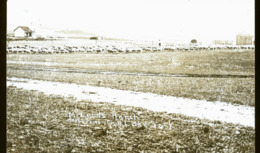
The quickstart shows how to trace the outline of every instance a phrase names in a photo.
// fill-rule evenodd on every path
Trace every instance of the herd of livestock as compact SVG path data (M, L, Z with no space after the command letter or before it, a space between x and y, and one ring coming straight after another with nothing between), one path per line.
M36 53L42 54L63 53L75 53L79 52L86 53L105 53L103 52L112 53L137 53L148 52L169 51L173 51L180 50L184 51L205 50L229 50L254 49L254 46L250 45L239 46L235 45L226 45L204 46L163 46L165 47L159 46L138 46L134 45L132 46L128 46L118 45L120 46L113 45L99 46L101 45L83 46L70 46L66 45L62 47L60 46L42 47L38 46L24 45L15 45L13 46L7 46L7 53L27 53L31 54Z

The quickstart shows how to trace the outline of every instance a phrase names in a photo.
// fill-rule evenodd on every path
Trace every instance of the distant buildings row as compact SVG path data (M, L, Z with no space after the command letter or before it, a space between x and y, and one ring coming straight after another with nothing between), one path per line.
M236 45L255 45L255 41L253 36L249 34L245 33L241 33L237 35L236 38ZM232 45L234 44L232 40L214 40L212 43L216 45Z
M18 27L14 29L13 34L14 37L34 38L36 38L36 34L35 31L31 30L29 27L25 26L18 26ZM241 33L236 36L236 45L255 45L255 41L253 36L249 34L245 33ZM212 43L216 45L232 45L235 43L231 40L214 40ZM95 39L98 40L101 38L97 37L91 37L91 39Z

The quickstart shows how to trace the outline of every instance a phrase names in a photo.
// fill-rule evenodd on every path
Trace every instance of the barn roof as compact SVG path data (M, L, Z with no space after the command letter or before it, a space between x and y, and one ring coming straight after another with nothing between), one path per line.
M246 32L243 32L239 34L238 33L237 37L240 36L253 36L251 35L250 34Z
M19 26L13 31L15 31L19 28L20 28L26 32L33 32L29 27L25 26Z

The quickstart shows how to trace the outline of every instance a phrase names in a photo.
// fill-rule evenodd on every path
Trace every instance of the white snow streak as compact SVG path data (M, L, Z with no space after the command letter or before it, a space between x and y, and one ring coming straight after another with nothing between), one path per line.
M25 89L30 90L37 90L49 94L61 95L65 97L69 97L73 96L79 100L89 100L93 102L109 102L120 105L125 105L145 108L154 111L163 111L169 113L177 113L202 119L217 120L235 124L241 124L241 125L254 127L255 121L254 114L255 116L254 107L245 106L241 105L236 105L230 104L223 102L211 102L203 100L198 100L185 98L181 98L170 96L160 95L149 93L145 93L129 91L108 88L74 84L55 82L35 80L18 78L7 78L7 86L14 86Z

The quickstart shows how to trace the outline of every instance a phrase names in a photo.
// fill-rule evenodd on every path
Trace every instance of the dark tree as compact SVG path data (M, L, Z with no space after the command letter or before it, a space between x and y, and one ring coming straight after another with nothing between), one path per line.
M98 40L100 38L96 37L90 37L91 40Z
M197 40L196 39L192 39L191 42L192 44L196 44L197 42Z

